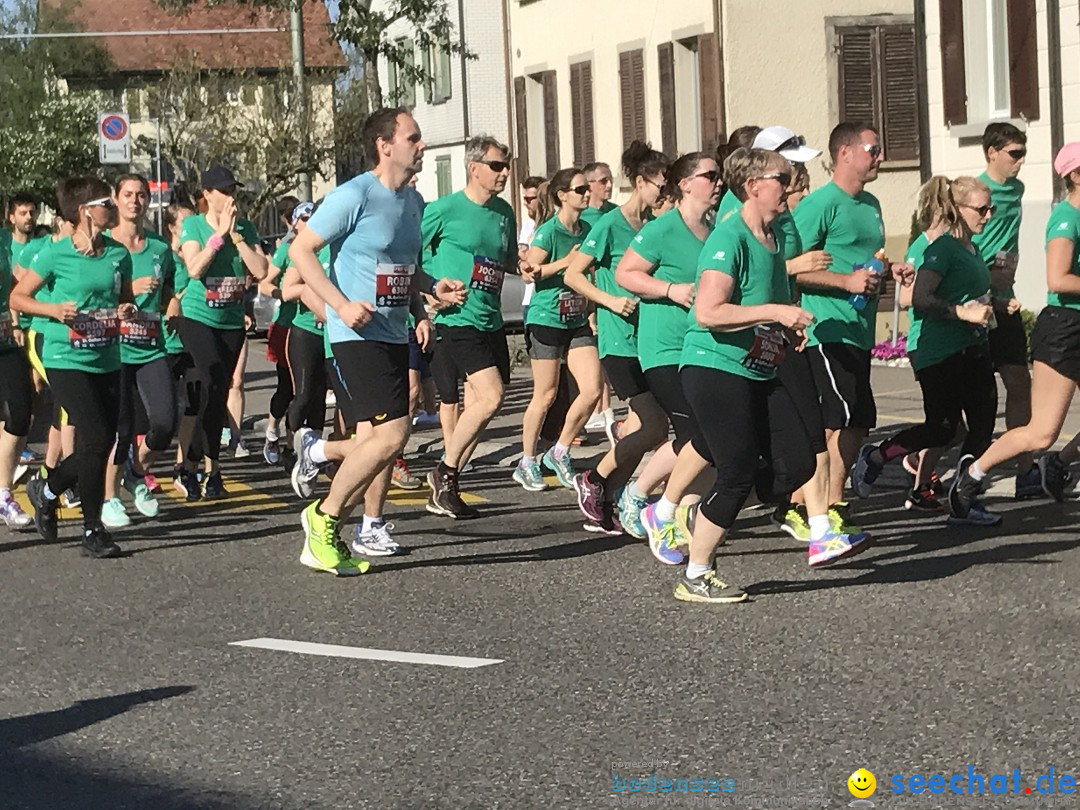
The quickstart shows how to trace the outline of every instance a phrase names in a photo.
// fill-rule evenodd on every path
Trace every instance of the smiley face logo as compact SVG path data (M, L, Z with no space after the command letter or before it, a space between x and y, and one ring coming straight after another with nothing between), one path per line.
M847 782L850 793L855 797L860 799L864 799L873 795L876 789L876 780L873 774L865 768L861 768L851 774Z

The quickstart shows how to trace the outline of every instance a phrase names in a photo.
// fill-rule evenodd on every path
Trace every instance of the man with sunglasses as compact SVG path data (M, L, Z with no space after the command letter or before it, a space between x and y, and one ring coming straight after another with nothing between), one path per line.
M989 332L990 351L994 366L1006 389L1005 417L1007 430L1027 425L1031 414L1031 382L1028 366L1027 340L1020 311L1022 306L1014 294L1014 282L1017 265L1024 185L1017 177L1026 158L1026 134L1009 122L994 122L987 125L982 139L987 168L979 178L990 188L993 214L982 233L973 236L972 241L991 272L993 302L997 327ZM1043 493L1039 473L1029 452L1017 457L1016 498L1038 497Z
M867 434L876 425L876 409L870 379L870 351L874 342L880 277L866 266L884 249L885 229L878 200L864 188L876 178L883 158L879 135L871 126L843 122L833 129L828 145L833 166L833 180L808 195L793 214L805 250L825 250L833 260L828 270L809 271L798 276L803 307L815 316L809 331L808 350L822 409L829 453L829 501L839 516L844 519L844 483ZM908 285L914 273L908 264L892 264L893 276ZM851 296L863 296L867 303L861 310L851 303Z
M489 136L475 136L465 143L467 178L466 189L431 202L425 209L421 228L426 263L432 276L460 280L470 292L464 303L439 309L434 317L437 340L432 371L441 400L440 415L446 440L445 456L427 478L431 490L427 511L452 518L474 517L477 512L460 498L458 477L482 432L502 404L504 391L510 380L510 360L501 311L501 293L505 272L518 272L514 209L498 195L505 189L510 168L508 147ZM459 412L459 383L464 378L466 389L464 408Z

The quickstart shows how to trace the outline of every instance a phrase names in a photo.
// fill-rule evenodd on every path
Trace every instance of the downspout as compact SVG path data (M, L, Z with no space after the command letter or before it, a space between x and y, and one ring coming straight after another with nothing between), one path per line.
M713 25L716 42L718 87L717 91L719 95L717 115L718 132L717 136L723 135L725 142L728 135L726 123L726 94L724 64L724 49L723 22L721 0L713 0Z
M509 19L509 0L504 0L501 4L504 46L503 50L504 62L504 80L506 100L507 119L507 141L512 159L516 152L515 135L515 128L513 120L514 102L512 91L511 41ZM524 178L518 177L518 161L511 159L511 173L508 185L512 189L511 202L516 217L520 218L520 203L519 184Z
M932 160L929 130L929 117L926 34L926 0L915 0L914 7L915 47L917 87L919 113L918 122L918 136L920 159L919 169L921 182L925 183L932 177Z
M1049 75L1049 84L1051 156L1055 156L1064 145L1063 99L1060 14L1060 0L1047 0L1047 40ZM1064 194L1064 186L1060 177L1053 173L1054 201L1060 200Z
M459 24L459 41L462 47L462 52L460 56L461 72L463 128L463 141L467 140L471 134L469 110L467 72L467 59L465 53L465 25L464 0L458 0Z

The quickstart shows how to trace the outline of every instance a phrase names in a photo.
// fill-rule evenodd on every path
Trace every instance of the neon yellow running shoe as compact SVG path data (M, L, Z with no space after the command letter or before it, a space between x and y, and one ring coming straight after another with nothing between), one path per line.
M352 557L348 548L340 538L338 518L328 515L320 514L317 510L318 501L314 501L301 513L301 521L305 534L305 542L300 558L300 562L313 570L332 573L338 576L355 576L365 573L371 565L367 560Z

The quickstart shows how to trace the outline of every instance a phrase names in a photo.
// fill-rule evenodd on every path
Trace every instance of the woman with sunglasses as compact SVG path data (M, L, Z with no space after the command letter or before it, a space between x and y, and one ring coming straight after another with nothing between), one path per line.
M618 443L592 469L573 478L579 506L593 528L620 534L622 526L615 521L613 499L631 477L645 454L665 441L667 434L667 417L650 391L637 356L637 299L615 282L615 269L629 245L651 216L652 209L664 189L668 158L642 141L634 141L622 156L623 173L634 189L629 199L620 207L600 217L565 273L567 285L590 300L596 307L597 333L601 363L618 397L629 403L629 413Z
M939 175L927 183L931 219L938 218L949 227L926 248L913 285L911 319L919 334L912 361L923 396L925 420L876 445L864 445L852 473L852 485L859 497L867 497L885 464L914 452L947 445L956 433L962 414L969 429L960 454L969 461L990 447L996 418L997 389L988 340L993 314L990 295L990 272L972 243L972 236L981 232L993 213L989 188L974 177L961 177L951 181ZM988 511L973 498L966 511L952 516L949 521L979 525L996 525L1002 518Z
M650 391L667 416L675 432L675 440L662 446L651 458L636 481L627 485L620 512L631 535L647 535L653 555L666 564L678 564L685 558L681 548L689 539L686 509L675 515L681 501L686 506L699 499L694 495L687 497L695 482L709 467L708 453L680 384L679 371L683 342L688 325L687 314L693 302L697 259L712 227L712 218L721 188L721 174L715 158L696 151L680 157L667 169L665 194L675 201L675 208L643 226L616 267L615 282L641 299L638 309L638 358ZM646 506L649 493L666 480L664 494L656 503ZM636 508L640 517L632 517Z
M200 424L194 444L201 438L201 452L192 451L188 456L185 478L203 498L215 498L225 494L218 462L231 380L245 341L244 299L248 274L260 281L266 276L267 264L254 224L238 216L235 195L239 184L229 169L217 165L202 174L201 184L206 213L186 217L181 234L181 251L190 279L183 300L182 339L195 364L194 373L200 384ZM195 468L203 454L205 458L205 474L199 489Z
M534 283L535 287L526 321L533 378L533 393L523 418L522 434L523 456L513 474L513 479L529 492L545 490L540 464L554 472L562 486L572 489L574 476L570 448L599 400L603 383L596 339L588 325L586 298L565 284L565 270L577 256L579 246L589 232L589 227L580 217L588 204L589 187L582 172L574 167L558 171L540 190L541 205L538 211L538 225L525 260L531 268L522 273L523 280ZM569 406L557 443L538 460L536 450L543 422L556 397L564 358L580 392Z
M134 315L131 256L123 246L105 236L105 231L116 223L116 206L107 183L95 177L76 177L61 182L56 189L60 214L76 228L71 236L43 247L11 294L11 307L41 318L35 322L44 335L43 360L52 390L75 427L75 450L45 479L36 476L28 485L28 496L34 508L34 525L45 540L56 541L58 494L78 484L83 518L82 552L94 558L119 556L121 552L101 523L106 466L116 437L121 363L119 344L120 323ZM46 284L51 290L50 303L35 300L33 295Z
M1040 313L1031 336L1031 354L1033 362L1032 402L1039 402L1028 425L1008 431L976 459L962 458L949 494L949 510L956 517L978 508L976 498L984 485L986 475L994 468L1024 453L1036 453L1049 449L1059 437L1080 380L1080 142L1070 142L1060 150L1054 161L1055 172L1064 180L1067 196L1052 209L1046 229L1046 251L1047 305ZM1044 455L1037 460L1044 492L1059 502L1064 500L1068 468L1061 456L1076 458L1076 439L1061 452Z
M165 351L162 323L163 315L173 299L173 256L169 243L145 227L145 216L150 200L148 180L138 175L124 175L116 182L114 199L118 209L118 224L105 234L128 249L132 264L132 288L136 310L132 318L122 323L120 329L121 370L117 444L113 460L107 471L102 521L107 528L123 528L131 522L117 493L117 482L123 465L122 485L132 494L136 509L145 517L157 517L159 506L145 480L154 461L171 443L176 427L176 398L172 370ZM134 446L137 397L149 422L141 446Z

